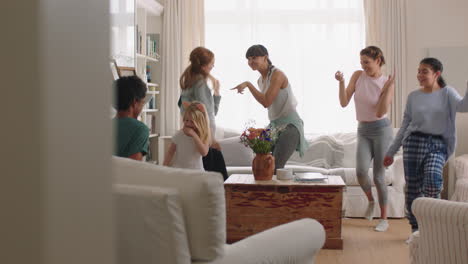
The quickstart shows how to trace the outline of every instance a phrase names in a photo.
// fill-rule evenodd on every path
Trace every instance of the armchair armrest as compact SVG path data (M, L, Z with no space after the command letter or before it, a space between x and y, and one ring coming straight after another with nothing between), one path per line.
M464 202L468 203L468 178L461 178L456 181L455 190L455 191L452 197L451 198L452 201Z
M306 218L275 227L254 235L230 245L226 245L226 249L224 258L220 263L226 264L237 263L249 264L260 263L287 263L308 264L313 263L314 257L318 251L322 248L325 240L325 232L323 226L315 220Z
M464 154L466 155L462 155L455 158L454 163L455 171L455 175L457 180L464 179L468 179L468 154Z
M467 227L468 219L468 203L458 202L429 198L418 198L413 203L412 210L417 219L419 227L419 240L416 254L418 257L418 263L423 263L427 264L434 263L468 263L468 252L466 249L468 246L468 231ZM410 252L411 256L414 253Z

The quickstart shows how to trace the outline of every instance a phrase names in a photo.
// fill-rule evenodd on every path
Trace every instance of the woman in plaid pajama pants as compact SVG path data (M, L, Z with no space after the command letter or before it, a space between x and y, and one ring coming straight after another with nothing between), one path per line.
M406 203L407 215L413 232L419 229L415 216L412 214L411 206L414 200L419 197L428 197L439 198L443 187L443 168L448 158L454 152L455 142L455 118L456 112L468 112L468 90L462 99L455 89L447 85L441 75L443 70L441 62L434 58L425 58L420 63L417 76L421 88L410 93L408 97L401 127L384 159L384 165L389 167L393 162L393 157L403 144L403 156L406 185Z

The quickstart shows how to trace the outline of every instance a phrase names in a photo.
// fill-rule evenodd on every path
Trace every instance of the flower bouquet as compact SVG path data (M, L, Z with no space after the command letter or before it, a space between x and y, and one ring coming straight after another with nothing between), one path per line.
M252 163L252 168L255 180L271 180L274 170L274 158L271 154L272 148L277 138L278 134L278 130L274 130L267 128L254 128L250 127L243 132L240 137L240 142L245 146L251 148L256 155Z
M274 136L271 129L255 128L250 128L246 129L241 135L240 138L240 142L244 144L244 146L249 147L253 150L254 153L259 154L266 154L271 152L274 141Z

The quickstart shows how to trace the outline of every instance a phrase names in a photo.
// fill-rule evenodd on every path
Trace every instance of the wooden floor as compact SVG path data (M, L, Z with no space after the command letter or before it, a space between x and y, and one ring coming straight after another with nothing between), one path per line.
M344 250L328 250L322 249L316 257L316 264L376 264L392 264L396 263L401 264L409 264L409 258L408 245L404 242L410 236L410 227L406 219L389 219L390 226L386 232L377 232L373 230L374 226L378 223L379 220L374 220L371 222L365 219L343 219L342 231L344 243Z

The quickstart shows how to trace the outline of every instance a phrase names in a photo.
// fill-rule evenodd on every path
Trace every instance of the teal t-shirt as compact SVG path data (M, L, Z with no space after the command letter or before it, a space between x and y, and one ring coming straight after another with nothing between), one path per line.
M116 133L116 143L114 151L114 155L121 157L128 157L136 153L140 152L144 155L148 154L149 140L149 128L143 123L134 118L125 117L123 118L114 118L114 125Z

